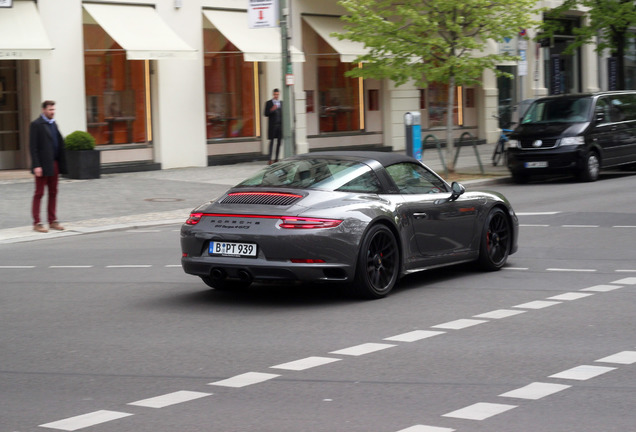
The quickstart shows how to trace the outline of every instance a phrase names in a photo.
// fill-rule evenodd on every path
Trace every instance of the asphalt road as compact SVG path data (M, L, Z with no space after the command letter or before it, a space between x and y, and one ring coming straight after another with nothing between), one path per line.
M355 301L342 296L337 287L302 287L255 286L241 293L214 292L180 270L177 224L68 237L39 242L0 245L0 431L83 430L93 432L145 431L378 432L522 431L563 432L633 431L636 420L633 395L636 390L636 253L636 204L632 198L636 176L604 176L601 181L585 185L567 180L490 187L507 194L521 218L520 250L499 273L480 273L465 265L405 277L391 297L376 301Z

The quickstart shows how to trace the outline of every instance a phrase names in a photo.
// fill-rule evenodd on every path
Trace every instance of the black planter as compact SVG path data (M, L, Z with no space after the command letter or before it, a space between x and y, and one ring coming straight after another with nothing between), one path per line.
M68 171L68 177L74 179L95 179L100 178L100 151L94 150L81 150L77 151L67 151L66 155Z

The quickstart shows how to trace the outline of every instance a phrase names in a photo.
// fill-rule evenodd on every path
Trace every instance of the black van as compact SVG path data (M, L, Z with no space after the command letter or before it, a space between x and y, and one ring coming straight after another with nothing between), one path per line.
M585 94L574 94L546 97L535 100L522 117L519 124L511 134L507 158L507 165L515 181L522 182L534 174L573 173L582 181L597 181L600 169L636 163L636 91L617 91Z

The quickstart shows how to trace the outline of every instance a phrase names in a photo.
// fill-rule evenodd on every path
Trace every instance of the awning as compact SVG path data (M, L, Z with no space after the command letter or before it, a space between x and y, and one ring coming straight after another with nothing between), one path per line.
M83 3L85 11L126 51L127 60L155 60L175 58L196 58L196 51L185 43L161 18L152 6L141 6L110 4Z
M333 33L344 33L344 23L339 17L319 16L303 16L304 21L339 54L341 62L346 63L354 62L357 57L368 53L369 51L362 43L349 40L340 40L330 35Z
M248 19L247 12L238 11L216 10L203 10L204 17L234 45L243 53L244 60L250 62L268 62L272 61L281 62L281 33L279 28L266 28L250 29L248 26ZM292 62L305 62L304 54L299 50L292 46L290 48Z
M40 59L49 56L53 49L51 44L45 31L36 6L34 1L14 1L12 8L0 8L0 60L7 59Z

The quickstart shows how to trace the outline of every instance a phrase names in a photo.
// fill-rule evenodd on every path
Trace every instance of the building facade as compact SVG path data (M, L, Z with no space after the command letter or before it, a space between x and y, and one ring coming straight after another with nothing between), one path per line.
M405 150L404 113L420 110L424 133L443 137L446 115L446 86L431 84L424 90L408 84L398 87L389 81L345 77L346 70L363 66L353 62L365 47L331 36L343 28L339 16L344 12L334 0L288 0L291 74L282 73L280 28L249 28L249 0L13 0L10 7L0 7L0 169L28 169L28 123L39 114L42 99L57 101L57 119L64 136L75 130L85 130L95 136L103 170L119 171L211 165L267 158L266 126L262 110L273 89L289 85L293 115L293 154L328 149L358 149ZM497 116L521 100L558 92L596 91L608 86L601 59L590 46L582 48L573 56L561 53L571 37L571 31L546 42L534 42L535 33L530 29L504 44L490 44L489 49L521 54L524 60L499 66L516 77L512 80L498 79L492 71L484 72L481 86L458 89L453 117L456 138L465 132L492 143L498 136ZM575 11L568 19L572 29L585 17Z

